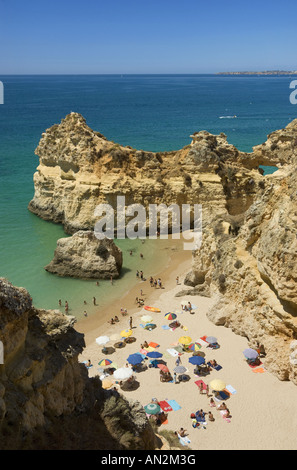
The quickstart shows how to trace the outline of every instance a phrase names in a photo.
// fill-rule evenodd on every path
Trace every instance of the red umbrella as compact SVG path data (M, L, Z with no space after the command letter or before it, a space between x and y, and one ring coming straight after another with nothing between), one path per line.
M164 372L169 372L169 370L167 366L163 364L158 364L157 366Z

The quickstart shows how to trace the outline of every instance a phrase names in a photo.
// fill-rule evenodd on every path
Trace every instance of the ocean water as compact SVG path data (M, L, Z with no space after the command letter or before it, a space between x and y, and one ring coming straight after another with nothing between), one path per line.
M244 151L251 151L253 146L265 142L268 133L285 126L297 116L297 107L289 103L291 77L242 77L203 75L81 75L76 76L0 76L4 86L4 103L0 108L0 274L13 283L28 289L36 306L44 308L58 308L58 299L68 300L71 308L70 313L80 317L84 309L83 300L88 299L88 314L94 311L90 299L95 296L99 305L103 304L111 297L121 295L135 283L135 271L140 268L148 275L158 271L166 263L167 253L162 242L151 240L141 241L122 240L117 242L124 252L124 267L122 277L111 286L109 281L100 281L100 286L95 286L95 282L60 278L46 272L43 267L52 259L57 239L65 235L61 226L41 220L26 209L34 194L33 175L38 164L38 157L33 153L45 129L60 121L71 111L79 112L85 117L88 125L106 136L110 140L139 149L154 151L176 150L190 143L190 134L200 130L206 130L215 134L222 132L227 133L228 141ZM140 265L139 252L144 252L144 259ZM267 167L265 173L271 173L276 169ZM131 248L134 256L128 255Z

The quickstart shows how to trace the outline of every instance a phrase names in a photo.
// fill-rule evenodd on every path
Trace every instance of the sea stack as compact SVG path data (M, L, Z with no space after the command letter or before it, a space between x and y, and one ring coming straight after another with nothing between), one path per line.
M55 251L53 260L45 267L45 270L54 274L65 277L72 277L84 279L109 279L110 277L117 278L120 274L123 259L122 252L111 239L105 238L100 240L95 236L93 231L79 231L70 237L62 238L57 241L57 247Z

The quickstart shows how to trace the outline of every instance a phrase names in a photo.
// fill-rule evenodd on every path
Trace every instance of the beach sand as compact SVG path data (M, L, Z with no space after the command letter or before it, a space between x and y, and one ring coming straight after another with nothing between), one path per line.
M244 359L243 351L248 345L247 339L233 333L231 329L215 325L207 319L207 312L213 304L213 299L199 296L189 296L190 301L197 306L193 314L182 312L181 305L182 297L175 297L176 293L185 288L182 281L192 265L190 253L180 251L175 253L162 275L165 289L150 288L149 281L141 282L122 299L111 306L112 311L106 312L111 316L118 314L120 322L113 325L92 318L79 322L77 329L85 334L86 347L80 357L80 361L91 360L93 365L89 370L89 377L100 375L98 361L104 358L109 358L120 368L126 364L128 355L140 351L140 346L144 341L156 343L160 345L156 350L164 354L163 358L173 375L176 358L166 352L177 344L180 337L186 335L198 342L201 336L216 336L221 348L213 350L203 345L200 352L205 354L206 362L214 358L222 367L220 371L213 370L205 377L194 376L194 366L187 361L192 353L185 352L181 356L181 362L188 370L190 381L181 383L160 383L159 368L151 368L134 374L139 385L137 389L130 391L123 391L117 386L120 393L132 400L137 400L144 406L154 398L158 400L175 400L181 407L178 411L168 411L168 422L161 425L159 429L177 431L182 427L188 431L189 447L195 450L297 450L297 442L295 432L297 424L297 387L290 382L282 382L265 370L265 359L263 359L264 373L253 372ZM213 379L220 379L237 391L225 401L232 417L229 422L223 418L219 410L210 407L208 398L205 394L201 395L195 381L201 379L208 385ZM118 333L129 327L129 320L131 313L133 318L133 335L136 341L106 356L101 352L103 348L94 341L97 336ZM213 413L215 421L210 423L207 413L205 427L193 429L190 414L201 409ZM143 289L146 295L146 304L161 309L161 313L154 313L136 307L134 301L138 287ZM163 329L162 326L171 323L163 317L168 311L177 313L177 318L186 329ZM157 327L150 332L139 325L143 323L140 316L150 314ZM128 316L120 318L118 306L128 308ZM180 285L176 285L176 275L180 276ZM105 346L113 346L112 341ZM144 360L145 365L150 361ZM214 395L210 389L210 396Z

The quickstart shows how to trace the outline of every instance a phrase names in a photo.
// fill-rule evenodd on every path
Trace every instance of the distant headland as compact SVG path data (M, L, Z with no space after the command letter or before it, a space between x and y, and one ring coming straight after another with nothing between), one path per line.
M297 75L297 70L293 71L287 71L277 70L275 71L267 71L255 72L251 71L231 72L220 72L215 75L266 75Z

